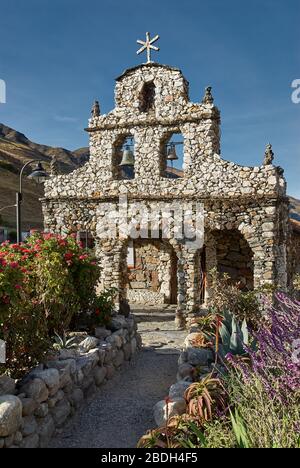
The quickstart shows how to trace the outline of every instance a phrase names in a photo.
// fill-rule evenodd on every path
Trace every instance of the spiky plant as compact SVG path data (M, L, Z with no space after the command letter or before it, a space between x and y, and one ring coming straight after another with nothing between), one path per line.
M64 349L71 349L76 347L76 345L75 338L68 338L65 332L64 332L62 336L55 332L55 335L54 340L55 338L54 348L59 350Z
M198 419L201 423L211 420L215 411L223 411L226 407L226 392L220 379L213 378L209 375L199 381L192 384L185 392L185 397L188 407L188 411L190 415Z

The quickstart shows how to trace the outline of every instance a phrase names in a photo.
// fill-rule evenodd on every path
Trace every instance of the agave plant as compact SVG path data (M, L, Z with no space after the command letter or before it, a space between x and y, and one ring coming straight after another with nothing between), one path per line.
M57 333L55 331L55 341L54 348L59 350L64 349L71 349L76 347L75 337L71 338L68 338L65 332L61 336Z
M252 348L256 347L254 342L250 343L248 326L246 320L244 320L241 327L235 317L229 313L225 311L224 316L219 332L222 340L223 350L225 355L230 354L236 356L243 356L247 354L246 348L252 347Z
M209 421L213 418L213 415L216 410L223 411L226 407L226 392L220 379L213 378L209 375L198 382L193 383L185 392L185 398L187 402L189 414L194 417L202 423Z

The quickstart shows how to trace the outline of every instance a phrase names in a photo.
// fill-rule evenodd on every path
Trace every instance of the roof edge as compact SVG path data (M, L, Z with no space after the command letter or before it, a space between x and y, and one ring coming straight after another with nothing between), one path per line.
M164 68L170 70L179 72L183 75L182 71L178 68L176 67L172 67L168 65L161 64L156 62L149 62L151 63L146 63L140 64L136 66L126 69L122 74L115 79L115 81L120 81L122 78L138 69L143 67L154 68Z

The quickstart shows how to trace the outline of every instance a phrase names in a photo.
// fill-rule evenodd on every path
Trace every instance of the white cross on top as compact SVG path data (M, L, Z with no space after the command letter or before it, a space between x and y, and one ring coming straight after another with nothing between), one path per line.
M147 63L151 63L151 49L157 51L159 51L159 48L153 45L159 38L159 35L157 35L152 39L150 39L150 34L148 31L146 34L146 41L138 40L137 41L138 44L142 45L142 46L137 52L138 55L147 50Z

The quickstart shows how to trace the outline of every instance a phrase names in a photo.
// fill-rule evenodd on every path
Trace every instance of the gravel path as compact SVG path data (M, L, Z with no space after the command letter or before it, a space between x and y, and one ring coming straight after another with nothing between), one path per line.
M168 325L168 332L163 331L164 343L162 343L162 324L166 325L162 317L157 318L157 310L155 318L150 314L141 320L142 335L146 346L140 351L130 363L126 363L118 374L101 389L92 402L84 406L74 417L58 437L52 440L50 448L134 448L142 435L149 429L155 427L153 416L153 405L167 395L169 387L176 381L178 354L178 348L176 340L181 341L183 332L176 332L173 323L164 312L164 316ZM153 345L146 339L149 332ZM167 337L170 332L169 346Z

